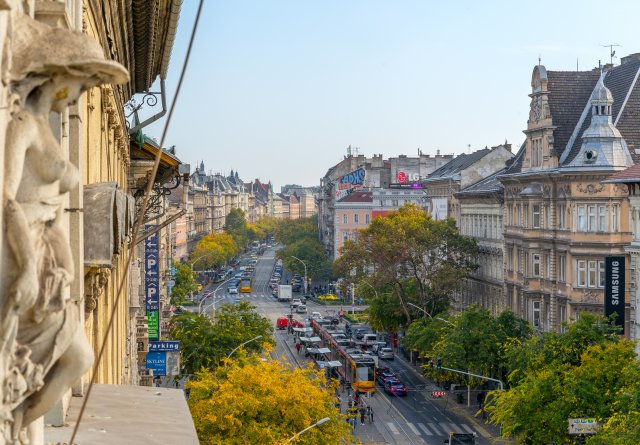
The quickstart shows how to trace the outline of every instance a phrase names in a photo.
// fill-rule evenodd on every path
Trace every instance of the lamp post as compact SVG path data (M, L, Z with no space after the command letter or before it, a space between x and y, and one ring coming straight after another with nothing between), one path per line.
M235 348L228 354L227 359L230 359L234 352L245 345L258 339L262 338L262 335L259 335L249 340L244 342ZM225 366L226 368L226 363Z
M317 426L319 426L329 421L331 419L328 417L326 417L319 420L315 423L309 426L301 431L297 433L285 442L285 443L289 443L294 442L296 438L303 434L305 432Z
M295 259L299 261L303 264L304 268L304 284L303 282L304 294L308 293L307 292L307 269L306 265L304 261L295 256L291 255L291 258Z
M378 294L374 286L372 285L367 281L361 279L360 281L363 283L368 285L373 290L376 297L377 298L378 298Z
M431 320L435 319L441 321L442 321L452 326L455 326L454 323L440 317L433 317L424 309L412 303L408 302L405 303L425 313Z
M194 264L198 262L200 260L204 258L209 255L207 255L206 254L198 257L193 261L191 262L190 267L192 275L193 275L194 269ZM193 299L193 291L191 294L191 299Z

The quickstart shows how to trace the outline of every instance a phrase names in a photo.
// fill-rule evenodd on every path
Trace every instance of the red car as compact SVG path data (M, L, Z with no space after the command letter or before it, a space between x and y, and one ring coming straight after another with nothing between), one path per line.
M277 319L276 325L277 329L282 330L286 329L289 325L290 323L292 327L297 328L303 328L305 324L301 322L294 318L293 317L290 321L288 317L281 317Z

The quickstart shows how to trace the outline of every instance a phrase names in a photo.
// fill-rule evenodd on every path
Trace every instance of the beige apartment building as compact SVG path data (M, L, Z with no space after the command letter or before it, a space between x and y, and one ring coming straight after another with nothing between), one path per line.
M580 72L547 71L544 66L538 65L533 69L530 112L525 132L526 141L504 174L498 177L504 186L505 292L509 307L526 318L541 331L560 331L563 323L575 320L582 311L603 314L605 257L609 255L626 255L625 250L633 239L627 186L605 181L613 174L634 165L640 145L638 121L632 111L638 108L638 87L636 82L640 68L640 56L633 55L621 59L622 65Z

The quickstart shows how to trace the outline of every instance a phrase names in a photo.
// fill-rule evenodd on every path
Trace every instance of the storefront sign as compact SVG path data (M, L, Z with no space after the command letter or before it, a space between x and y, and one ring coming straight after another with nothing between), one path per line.
M149 343L149 351L175 351L180 350L180 341L153 341Z
M167 353L163 351L161 352L148 352L146 356L146 368L153 371L154 376L166 376L167 360Z
M145 239L145 301L148 320L148 332L150 340L158 340L160 336L159 329L159 263L159 255L158 234L157 232ZM156 226L147 224L144 229L150 230Z
M625 256L607 256L605 259L605 317L615 314L614 324L622 328L621 334L624 334L625 302Z

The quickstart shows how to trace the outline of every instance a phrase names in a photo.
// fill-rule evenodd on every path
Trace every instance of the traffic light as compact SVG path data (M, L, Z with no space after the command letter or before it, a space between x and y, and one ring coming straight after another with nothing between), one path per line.
M440 358L438 358L436 362L436 367L437 369L441 369L442 365L442 359Z

